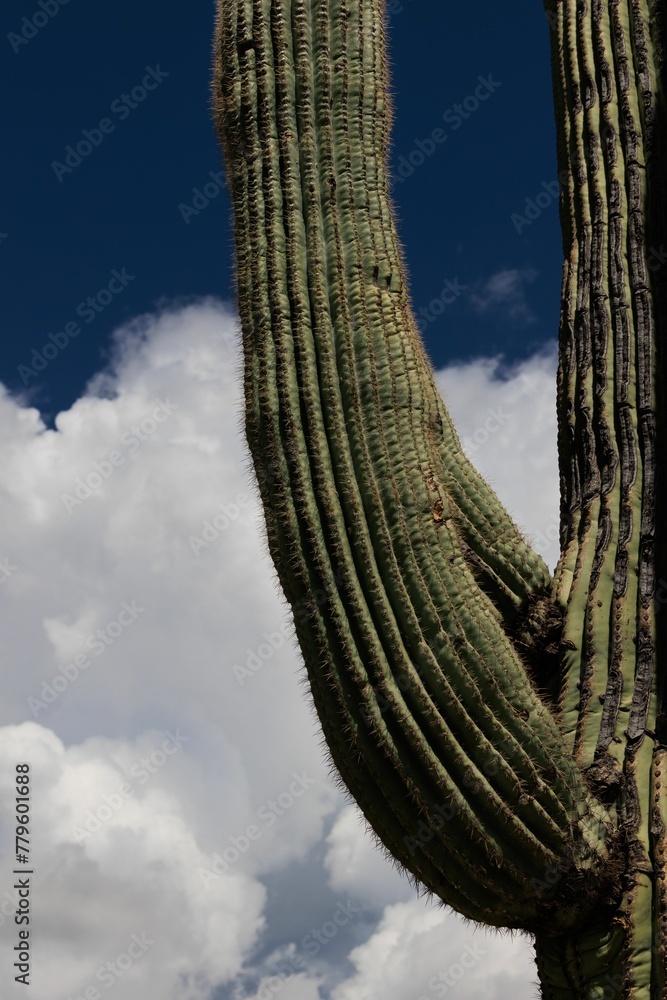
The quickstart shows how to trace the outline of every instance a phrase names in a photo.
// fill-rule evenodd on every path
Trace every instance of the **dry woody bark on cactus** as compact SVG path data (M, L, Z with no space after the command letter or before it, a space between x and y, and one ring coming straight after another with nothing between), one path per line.
M551 43L564 256L558 374L558 439L561 489L561 556L553 578L465 455L435 383L412 311L391 203L388 164L390 129L385 12L382 0L218 0L214 88L216 117L234 209L238 301L243 330L246 432L263 504L270 550L294 619L312 696L331 760L385 852L423 888L472 921L534 934L537 968L544 998L665 998L667 917L664 662L667 615L657 597L665 567L665 359L667 267L654 265L667 241L666 0L548 0L546 11Z

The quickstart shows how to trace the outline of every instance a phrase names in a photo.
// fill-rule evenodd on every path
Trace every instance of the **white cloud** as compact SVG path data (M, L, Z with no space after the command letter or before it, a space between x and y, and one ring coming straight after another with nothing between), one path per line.
M414 900L388 906L376 931L369 940L350 954L357 972L333 991L331 1000L374 1000L380 996L392 1000L436 1000L449 994L460 1000L472 1000L481 996L496 1000L503 1000L510 995L517 1000L533 1000L535 993L530 981L535 975L526 941L488 929L472 927L451 914L422 900Z
M246 996L243 1000L271 1000L271 998L280 996L280 1000L320 1000L320 979L301 972L295 972L289 975L275 975L262 977L256 991L250 996Z
M303 690L300 662L264 542L263 525L242 434L241 389L235 317L217 302L207 301L142 319L118 332L115 365L92 381L83 397L56 419L56 430L45 429L36 412L0 389L0 556L3 701L0 707L0 820L6 874L14 863L11 792L14 763L28 759L32 766L35 950L32 980L40 1000L68 1000L95 986L103 998L114 985L126 1000L213 1000L221 983L239 1000L256 995L271 974L269 947L295 964L279 990L282 1000L317 1000L336 984L343 1000L366 990L370 975L363 956L381 954L387 935L398 927L416 950L437 938L437 962L455 961L458 942L471 932L454 914L424 913L408 884L374 846L330 777L317 722ZM465 438L485 423L487 407L505 407L510 417L475 455L525 524L544 530L555 484L549 456L553 429L548 391L554 359L537 357L498 381L496 361L477 362L437 376ZM383 992L400 997L416 962L400 944L384 969ZM502 982L504 965L529 954L525 942L505 942L503 957L485 959L488 981ZM288 922L270 894L287 878L297 902ZM96 975L109 962L117 968L133 959L108 985ZM531 513L524 496L529 468L538 494ZM13 933L11 893L0 901L2 918ZM6 932L0 942L6 967L15 938ZM324 886L321 901L313 897L309 880L317 874ZM351 899L355 917L334 921Z
M0 401L0 485L3 515L1 550L16 568L4 582L2 606L4 699L0 714L7 775L17 754L34 762L36 807L35 850L41 850L40 872L52 871L34 891L41 956L35 972L40 998L59 1000L94 983L97 966L122 952L124 936L145 931L156 941L133 967L137 997L208 997L210 986L238 972L261 927L265 891L258 877L303 856L322 836L325 820L340 800L314 738L310 710L299 683L299 663L265 549L241 434L238 362L228 343L236 321L226 310L210 302L146 321L126 339L121 333L115 373L93 381L102 398L89 393L57 418L55 431L43 429L34 410L21 411L5 392ZM127 774L160 750L166 731L183 733L188 740L143 784ZM261 834L225 874L204 885L197 871L240 844L253 823ZM134 790L99 828L81 841L73 830L107 809L125 780ZM68 907L68 942L64 946L60 911ZM261 668L242 676L247 660ZM52 741L48 762L42 747Z
M367 905L380 908L391 903L414 898L415 892L407 877L389 864L382 850L374 844L372 835L365 832L365 821L357 805L350 804L341 811L327 839L328 850L324 862L329 875L329 883L334 891L354 894Z
M125 1000L150 997L181 998L178 976L191 980L188 998L208 998L211 985L236 973L263 925L264 888L237 868L206 889L197 871L209 862L196 840L187 809L158 773L160 766L168 771L177 761L162 762L156 751L168 744L164 733L146 734L131 747L128 741L94 738L68 748L52 731L32 722L2 728L0 743L0 784L3 802L9 807L16 761L29 761L31 769L30 865L15 865L22 872L30 871L30 914L35 925L32 946L40 958L34 962L31 983L40 998L62 998L96 990L102 995L122 977ZM5 929L1 945L6 968L11 967L12 948L18 939L13 923L15 900L5 897L0 908ZM169 752L175 757L181 751L176 733ZM119 762L134 757L135 765L126 771ZM11 859L5 854L5 869Z
M559 555L558 523L558 474L556 440L556 344L552 343L543 350L524 361L507 368L499 357L452 365L437 373L437 382L467 455L496 492L521 529L526 532L535 548L553 570Z
M525 286L533 281L538 275L533 268L515 269L501 270L483 282L476 282L475 290L471 292L470 300L474 308L481 313L493 311L510 320L527 324L534 322L535 317L527 303L525 295Z

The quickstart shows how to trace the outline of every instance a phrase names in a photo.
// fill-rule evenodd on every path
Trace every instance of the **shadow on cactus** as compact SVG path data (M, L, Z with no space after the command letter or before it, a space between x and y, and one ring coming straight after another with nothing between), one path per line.
M218 0L214 89L216 117L235 214L237 292L243 330L247 437L263 502L270 550L294 619L313 698L332 762L385 850L421 886L470 920L532 933L544 998L667 997L665 958L667 926L665 753L667 746L661 672L667 614L657 614L656 583L665 573L664 476L666 268L651 266L667 240L667 137L665 103L665 0L552 0L547 4L555 96L564 256L558 374L558 438L561 481L561 554L554 578L466 457L436 385L412 314L389 192L387 153L391 118L388 96L385 12L381 0Z

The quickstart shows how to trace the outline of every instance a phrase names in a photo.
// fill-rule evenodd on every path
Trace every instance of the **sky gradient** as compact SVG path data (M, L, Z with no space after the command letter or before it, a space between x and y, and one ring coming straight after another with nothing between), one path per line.
M3 294L0 380L12 391L26 391L51 427L57 410L67 408L106 359L113 327L161 305L212 294L226 301L233 296L231 214L210 112L209 80L213 8L210 3L182 4L162 3L159 19L126 0L109 5L36 0L34 4L7 4L0 15L5 56L0 62L3 92L13 96L4 106L6 140L0 158L6 200L0 218ZM405 248L412 300L434 365L502 353L508 362L524 358L557 332L561 255L547 22L539 2L509 8L487 2L471 5L434 3L430 0L390 0L388 11L395 118L391 160L400 237Z

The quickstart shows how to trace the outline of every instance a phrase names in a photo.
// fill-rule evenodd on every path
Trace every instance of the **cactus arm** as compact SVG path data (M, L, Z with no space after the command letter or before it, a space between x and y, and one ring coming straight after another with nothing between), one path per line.
M270 550L294 616L313 698L333 761L381 841L415 878L467 916L502 926L565 928L578 924L607 884L614 847L607 811L588 790L551 713L537 695L497 608L470 568L471 552L478 570L517 602L549 578L497 501L467 464L451 431L411 314L388 195L386 159L388 120L382 7L378 0L220 0L218 30L217 117L235 210L239 301L244 337L247 434L266 516ZM568 874L543 892L545 871L561 865Z
M528 546L496 496L464 454L450 417L443 402L439 399L439 414L443 431L439 449L443 472L443 480L451 500L452 513L459 537L464 545L464 552L469 549L468 562L479 581L499 609L507 602L516 610L529 596L542 591L548 591L551 580L548 570L541 557ZM513 617L511 613L504 616L507 623L511 623Z

